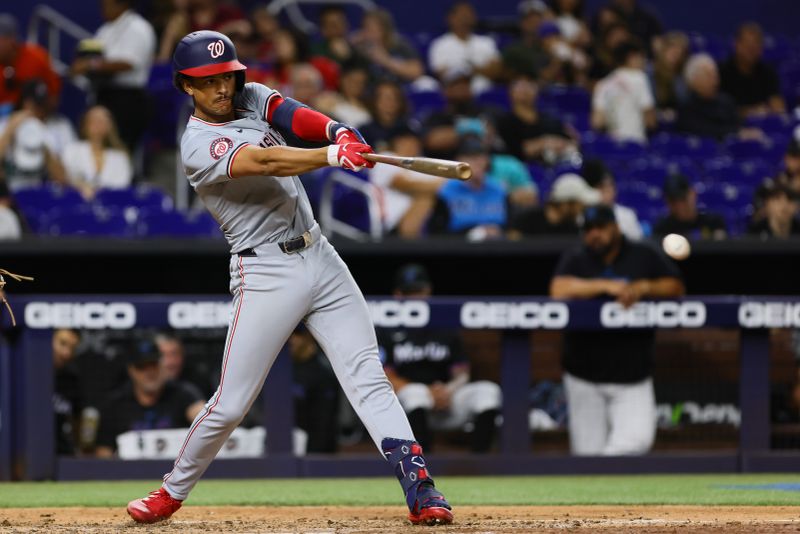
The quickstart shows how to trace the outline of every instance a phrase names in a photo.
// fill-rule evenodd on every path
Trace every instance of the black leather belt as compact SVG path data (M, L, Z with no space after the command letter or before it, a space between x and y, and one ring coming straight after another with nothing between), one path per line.
M305 249L313 243L313 238L310 232L306 231L300 236L278 243L278 245L282 252L289 254ZM237 253L238 256L243 257L253 257L257 256L256 251L250 247L249 249L245 249Z

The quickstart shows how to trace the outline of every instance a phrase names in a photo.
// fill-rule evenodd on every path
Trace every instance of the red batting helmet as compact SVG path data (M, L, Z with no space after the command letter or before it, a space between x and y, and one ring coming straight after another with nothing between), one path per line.
M235 47L229 38L222 33L206 30L191 33L182 38L176 47L172 59L173 77L176 88L183 91L181 84L181 75L195 77L209 76L234 71L236 76L236 89L240 91L244 87L246 66L239 62Z

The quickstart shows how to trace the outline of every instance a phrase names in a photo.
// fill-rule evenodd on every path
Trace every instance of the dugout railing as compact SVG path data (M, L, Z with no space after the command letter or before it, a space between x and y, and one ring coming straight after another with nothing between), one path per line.
M800 328L800 297L694 297L679 300L642 302L627 310L614 302L596 301L563 302L542 298L432 298L428 300L398 300L386 297L368 297L376 326L416 328L490 329L503 331L499 376L504 398L498 452L479 456L466 453L433 454L437 472L444 474L483 474L800 471L800 452L770 450L770 424L769 331L776 328ZM531 330L652 328L665 329L715 328L739 329L739 405L741 413L737 450L661 452L635 457L580 457L532 454L528 421L531 366ZM53 327L124 330L135 328L224 328L228 314L209 312L230 299L204 296L17 296L12 299L21 326L13 330L4 316L0 344L0 480L156 478L170 469L170 460L112 460L55 456L52 403L53 385L51 334ZM377 475L386 473L386 467L377 454L293 456L291 438L293 425L290 359L283 353L270 372L264 392L264 425L268 430L267 454L262 458L218 460L211 465L207 477L220 477Z

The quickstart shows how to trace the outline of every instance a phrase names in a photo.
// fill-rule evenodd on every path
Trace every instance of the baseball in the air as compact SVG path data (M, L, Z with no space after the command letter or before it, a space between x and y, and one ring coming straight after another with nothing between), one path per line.
M667 255L676 260L684 260L690 255L691 249L689 242L684 236L672 233L663 238L662 245L663 249Z

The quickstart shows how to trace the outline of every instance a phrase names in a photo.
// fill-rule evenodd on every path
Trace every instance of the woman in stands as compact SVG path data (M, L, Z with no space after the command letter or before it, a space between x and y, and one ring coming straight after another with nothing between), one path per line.
M102 106L94 106L88 110L81 121L80 132L80 140L69 145L64 149L63 160L67 173L68 182L82 192L84 198L91 199L100 188L125 188L131 184L133 172L130 158L119 136L116 126L108 109Z

